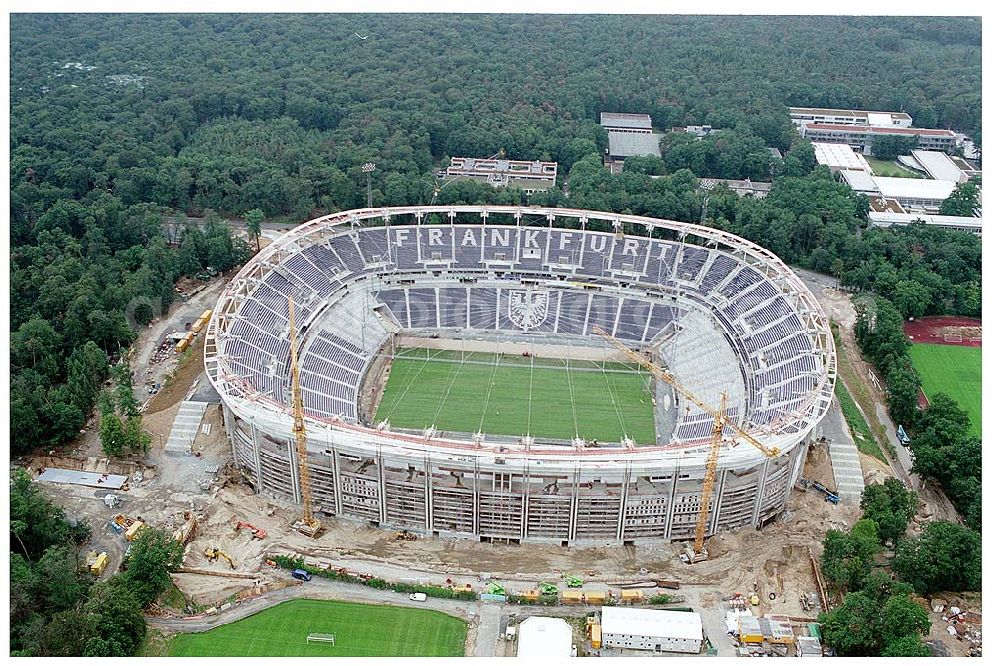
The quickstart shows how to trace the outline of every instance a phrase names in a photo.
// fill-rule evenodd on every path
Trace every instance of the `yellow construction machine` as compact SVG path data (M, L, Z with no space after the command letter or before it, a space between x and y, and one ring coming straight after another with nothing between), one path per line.
M310 479L308 466L306 436L304 422L304 410L299 379L299 370L297 358L296 329L293 299L288 297L292 395L293 423L293 431L295 439L298 465L298 477L303 507L303 517L292 525L293 529L314 539L322 532L322 524L314 517L312 509Z
M726 413L728 395L722 391L717 409L696 396L681 384L672 374L649 359L642 353L631 348L616 339L598 326L593 326L593 332L603 338L629 359L648 370L653 376L665 382L698 408L713 416L713 425L709 451L706 463L706 473L703 481L693 547L688 547L681 559L685 562L693 564L707 559L708 555L704 545L712 492L714 488L719 456L722 444L725 440L724 431L728 428L733 432L735 437L751 444L768 457L776 457L780 452L777 448L767 446L752 436Z
M211 562L214 563L219 557L225 559L229 564L232 571L236 568L233 558L225 552L217 548L206 548L204 552L205 557Z

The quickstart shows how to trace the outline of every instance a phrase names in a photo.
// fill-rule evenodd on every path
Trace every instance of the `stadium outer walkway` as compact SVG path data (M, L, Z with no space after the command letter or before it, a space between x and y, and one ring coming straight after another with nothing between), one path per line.
M830 409L821 422L821 430L826 439L838 493L843 501L854 504L858 504L865 485L858 450L850 434L848 426L838 401L834 409Z

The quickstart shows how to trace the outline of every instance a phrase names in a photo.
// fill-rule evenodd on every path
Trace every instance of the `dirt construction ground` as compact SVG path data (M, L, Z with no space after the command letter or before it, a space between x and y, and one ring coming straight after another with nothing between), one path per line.
M148 404L143 423L153 435L152 451L131 467L141 471L142 480L132 482L119 507L110 510L101 500L106 492L72 486L42 483L44 492L66 508L69 515L87 521L93 529L93 548L108 551L113 558L107 576L119 566L126 544L106 523L118 512L173 530L181 524L186 510L198 517L197 533L187 546L184 570L173 578L184 599L176 612L196 612L288 581L288 573L265 564L268 554L290 554L391 580L472 587L481 591L483 578L497 580L509 591L524 591L543 581L558 583L563 573L581 575L587 588L607 589L613 581L667 579L681 581L681 594L702 612L719 611L705 621L717 624L724 613L724 600L734 593L750 594L755 588L762 602L758 614L777 613L814 618L819 609L804 611L799 604L800 594L816 592L809 553L819 556L826 530L848 528L859 516L857 505L827 503L820 492L793 490L786 511L760 530L745 528L714 536L707 542L711 558L695 565L684 565L678 558L683 545L667 543L570 548L551 545L500 545L460 539L397 540L394 532L343 519L323 519L325 532L314 541L289 529L299 512L295 506L254 494L230 465L232 454L224 430L220 405L209 405L204 423L212 424L210 434L198 433L191 456L165 456L162 449L180 402L203 380L200 348L173 372L171 383ZM833 475L826 447L820 443L810 448L803 476L833 486ZM90 442L56 463L64 467L92 468L101 464L91 430L82 440ZM823 305L848 329L854 312L845 294L828 289ZM891 468L862 455L863 470L867 481L893 473ZM233 570L222 558L210 563L204 554L205 548L220 549L234 560ZM248 529L236 530L236 523L243 520L267 531L266 539L255 540ZM143 339L138 360L141 368L158 343ZM924 504L920 518L943 516L941 507ZM34 467L57 464L45 458L28 462ZM204 304L196 301L183 310L199 313ZM218 296L221 281L205 290ZM159 328L167 329L177 322L165 321ZM150 339L162 332L149 329Z

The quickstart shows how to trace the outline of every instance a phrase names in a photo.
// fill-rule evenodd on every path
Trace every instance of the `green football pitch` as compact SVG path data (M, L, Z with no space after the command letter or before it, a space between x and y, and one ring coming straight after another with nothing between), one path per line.
M202 656L271 657L294 656L324 657L339 656L430 656L463 656L468 626L460 619L435 611L387 606L316 600L291 600L238 621L200 633L179 634L173 638L169 650L169 656L198 657ZM335 644L306 642L310 633L335 635Z
M920 375L924 392L930 398L934 393L942 392L953 398L970 415L971 429L977 437L981 437L982 411L982 348L976 347L915 343L909 350L915 367Z
M482 353L418 349L397 350L386 387L376 412L376 421L389 420L394 428L421 429L432 425L439 431L519 436L529 434L535 437L568 440L578 438L618 443L626 435L638 444L655 443L654 407L648 387L649 374L627 364L564 360Z

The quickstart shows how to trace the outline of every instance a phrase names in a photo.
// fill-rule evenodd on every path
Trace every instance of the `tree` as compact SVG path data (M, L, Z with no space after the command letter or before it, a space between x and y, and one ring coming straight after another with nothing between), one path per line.
M179 569L183 562L184 550L182 545L174 539L171 534L161 529L149 527L142 531L132 543L132 551L127 563L127 569L121 574L123 582L132 593L136 602L143 608L153 601L172 584L170 573Z
M878 159L883 160L892 160L901 155L907 154L918 147L918 141L916 137L887 134L883 134L876 137L872 146L872 155Z
M895 544L905 532L909 522L916 514L918 506L917 494L913 491L909 491L902 482L893 477L879 484L868 485L863 491L860 503L864 518L873 520L876 524L879 540L883 543Z
M904 538L899 541L892 567L901 579L911 584L918 593L927 595L942 591L963 591L980 589L982 570L982 542L979 534L967 528L945 521L935 521L928 524L921 535L916 538Z
M111 410L107 410L102 412L100 420L99 435L103 452L110 457L120 457L124 452L127 446L125 427L120 417Z
M932 656L931 650L921 638L915 634L911 634L896 639L888 643L882 651L879 656L886 657L928 657Z
M958 184L952 192L942 203L939 210L942 215L950 215L966 217L979 217L981 213L979 198L980 194L980 180L976 177L964 183Z
M907 595L894 595L887 600L883 606L879 616L880 632L887 642L893 637L902 637L912 635L928 635L931 624L926 610Z
M262 210L255 208L245 213L246 224L248 233L256 241L256 249L259 254L260 246L261 224L265 216Z
M845 596L843 604L828 612L820 613L818 619L821 624L825 642L835 649L838 655L848 657L866 656L877 654L883 639L878 634L878 624L874 619L878 617L879 607L875 600L859 592L851 592Z
M824 550L821 559L821 566L824 577L839 589L856 590L864 583L870 571L873 558L881 550L875 522L870 519L864 519L857 522L849 532L834 530L828 531L824 543Z
M132 591L124 582L121 576L115 576L108 581L97 584L91 590L90 596L83 609L95 619L95 629L98 635L89 641L86 647L86 656L129 656L135 653L145 636L147 629L140 605Z

